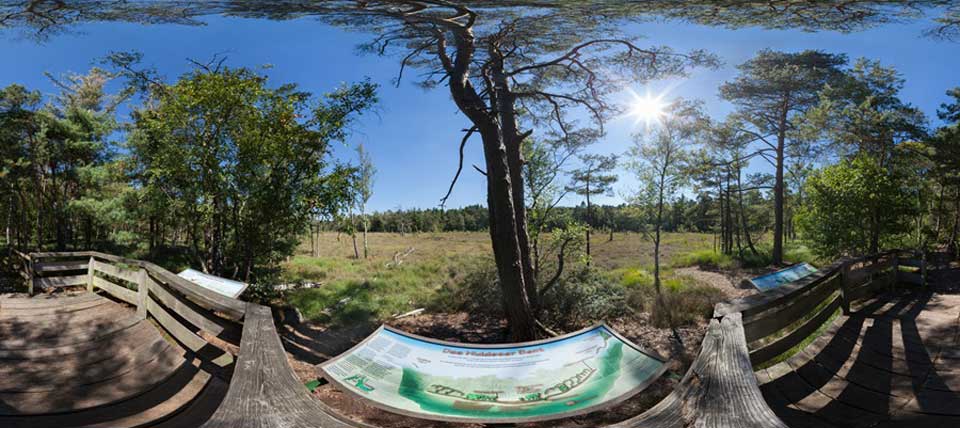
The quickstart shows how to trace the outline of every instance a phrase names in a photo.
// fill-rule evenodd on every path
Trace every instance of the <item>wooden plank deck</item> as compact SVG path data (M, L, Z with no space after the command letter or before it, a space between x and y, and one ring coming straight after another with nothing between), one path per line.
M851 315L838 317L826 332L797 354L785 361L756 373L764 398L778 416L791 427L933 427L942 428L960 426L960 358L960 334L960 295L916 292L909 294L886 294L863 305Z
M93 293L67 296L38 296L34 298L0 298L0 427L11 428L96 427L126 428L152 426L196 427L207 420L226 395L227 383L202 368L206 364L175 342L163 337L152 321L138 317L134 308Z

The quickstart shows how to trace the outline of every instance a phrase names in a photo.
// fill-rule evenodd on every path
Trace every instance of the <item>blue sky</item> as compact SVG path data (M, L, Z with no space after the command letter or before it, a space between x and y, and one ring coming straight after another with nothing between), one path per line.
M371 154L378 171L370 210L437 206L456 167L458 142L468 122L456 109L445 88L424 91L407 78L397 89L391 83L398 70L398 59L358 54L355 47L371 36L331 28L310 20L276 22L230 18L211 18L205 26L144 26L136 24L91 24L79 27L75 33L62 35L40 45L11 33L0 33L0 49L8 60L0 70L0 85L18 83L51 95L56 90L43 73L84 72L111 51L136 50L144 54L146 62L171 79L191 68L186 58L205 60L218 53L228 55L228 66L273 66L265 72L275 84L293 82L314 93L327 92L341 83L368 78L382 85L378 114L364 116L347 144L337 148L337 157L352 158L354 144L363 143ZM652 23L625 27L624 32L645 37L648 44L667 45L679 50L704 48L721 57L725 64L720 70L694 70L688 79L650 83L649 90L655 94L670 87L669 95L704 100L708 112L718 119L730 112L730 105L717 98L717 86L736 75L735 66L764 48L792 51L809 48L848 54L852 59L865 55L897 68L907 80L902 96L934 118L939 104L946 101L945 90L960 85L958 44L921 37L927 22L910 22L847 35L835 33L810 33L754 29L732 30L673 23ZM631 118L620 118L608 124L608 136L588 150L599 153L623 153L629 145L631 134L640 131ZM467 167L448 205L459 206L485 202L485 188L482 176ZM614 196L599 199L605 203L619 203L637 182L624 170ZM468 144L467 163L483 164L478 138ZM581 202L575 197L565 200L567 205ZM635 86L634 90L642 93L649 88Z

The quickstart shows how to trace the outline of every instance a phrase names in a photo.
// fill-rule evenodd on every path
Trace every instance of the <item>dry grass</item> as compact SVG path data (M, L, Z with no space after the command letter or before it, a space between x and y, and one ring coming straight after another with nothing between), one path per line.
M440 233L413 233L402 235L395 233L371 233L368 237L371 261L387 263L395 254L413 248L414 252L403 260L408 263L416 263L429 260L438 256L491 256L490 237L487 232L444 232ZM614 269L636 267L648 267L653 265L653 241L639 233L615 233L613 241L609 241L609 235L596 232L591 238L593 262L603 269ZM689 233L665 233L662 238L662 258L667 265L679 255L698 250L711 249L713 244L713 236L709 234ZM353 260L353 244L349 235L331 232L320 234L319 259ZM298 256L310 256L310 239L305 239L296 252ZM362 243L358 234L358 245L362 254Z
M318 288L296 290L288 293L286 299L310 319L326 323L345 323L380 320L421 307L441 309L450 301L450 291L462 290L461 286L471 279L470 273L492 265L489 234L483 232L454 232L450 233L422 233L416 234L372 233L368 236L370 258L355 259L351 236L326 233L320 235L318 257L312 257L309 237L305 239L294 256L284 264L282 276L287 283L320 283ZM637 233L617 233L611 242L606 234L595 234L592 241L594 267L608 274L612 283L621 283L621 276L653 268L653 242ZM677 233L663 235L662 256L665 267L680 255L712 247L712 236L703 234ZM396 254L406 254L397 265Z

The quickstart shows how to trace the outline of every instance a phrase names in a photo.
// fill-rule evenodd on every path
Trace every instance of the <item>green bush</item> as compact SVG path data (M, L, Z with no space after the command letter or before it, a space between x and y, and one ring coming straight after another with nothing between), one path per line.
M755 254L750 251L744 251L743 255L739 257L740 266L746 268L759 268L769 266L772 262L772 251L767 251L763 249L758 249L758 254Z
M498 317L504 316L502 304L502 293L499 284L496 270L492 260L484 258L484 262L464 267L457 280L445 283L426 308L435 312L463 311L473 314L480 314Z
M802 262L810 263L815 265L820 263L821 261L810 248L802 244L789 243L786 247L784 255L785 260L792 263L804 263Z
M719 289L708 285L702 284L691 278L683 276L667 276L662 280L661 289L663 300L663 305L658 305L656 291L652 284L630 289L627 293L627 305L636 310L651 313L651 323L658 328L683 327L696 324L703 320L708 319L712 314L715 304L723 300L725 296Z
M583 267L569 273L560 279L557 284L542 296L542 304L541 321L552 328L564 331L571 331L605 319L622 316L627 313L625 288L598 271L589 267Z
M675 265L679 267L690 266L698 266L706 268L723 269L728 269L734 267L734 260L730 255L722 254L710 249L705 249L687 253L679 258Z
M654 277L647 270L636 268L633 268L622 271L621 283L624 287L633 288L635 287L652 286L654 282Z

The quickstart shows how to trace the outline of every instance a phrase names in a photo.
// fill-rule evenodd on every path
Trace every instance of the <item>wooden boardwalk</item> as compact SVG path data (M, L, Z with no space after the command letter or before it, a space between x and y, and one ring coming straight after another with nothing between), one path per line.
M960 295L948 290L955 275L941 271L930 292L889 292L862 302L848 315L840 315L820 337L788 360L756 373L764 398L777 415L791 427L935 427L939 428L960 427Z
M31 288L84 288L86 292L20 297L0 296L0 428L148 427L376 428L347 418L310 396L291 369L269 308L215 294L150 263L93 252L24 254L24 279ZM932 271L933 287L927 287L927 261L895 249L873 256L840 260L810 276L773 291L718 304L697 358L673 392L648 411L606 428L956 427L960 426L960 268ZM796 346L820 327L826 332L789 359L755 373L754 368ZM330 340L319 336L291 348L323 351L312 342Z
M197 427L326 428L359 428L368 426L344 419L310 395L289 366L269 308L220 295L185 280L151 263L94 252L21 254L25 267L21 274L31 292L65 287L72 292L23 296L0 295L0 428L193 428Z
M226 383L200 368L199 361L173 341L164 338L149 320L137 316L135 309L94 293L83 293L78 295L25 298L0 298L0 428L84 427L195 426L211 414L225 395Z

